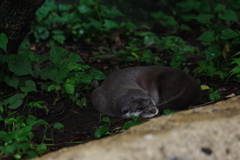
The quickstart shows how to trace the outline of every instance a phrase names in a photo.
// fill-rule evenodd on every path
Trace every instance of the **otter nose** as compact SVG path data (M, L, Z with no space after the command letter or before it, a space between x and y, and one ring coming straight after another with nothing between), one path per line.
M150 113L154 114L158 112L157 111L156 108L151 108L150 111Z

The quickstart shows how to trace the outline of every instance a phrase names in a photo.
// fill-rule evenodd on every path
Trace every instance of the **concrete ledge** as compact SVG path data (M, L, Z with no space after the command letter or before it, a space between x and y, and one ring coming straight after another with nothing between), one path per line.
M240 96L211 105L181 112L171 115L154 118L143 124L133 127L124 133L102 139L89 142L82 145L66 148L48 154L42 157L33 159L36 160L217 160L236 160L240 159Z

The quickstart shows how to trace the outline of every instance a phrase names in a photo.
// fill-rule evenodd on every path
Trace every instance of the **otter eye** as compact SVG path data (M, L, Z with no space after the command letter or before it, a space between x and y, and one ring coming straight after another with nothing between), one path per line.
M137 111L141 111L145 108L140 107L142 108L137 108Z
M130 111L127 109L123 109L122 112L124 114L128 113Z

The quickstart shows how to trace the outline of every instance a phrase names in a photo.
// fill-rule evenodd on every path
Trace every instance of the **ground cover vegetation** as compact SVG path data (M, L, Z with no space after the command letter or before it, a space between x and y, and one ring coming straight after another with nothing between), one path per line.
M0 137L0 158L5 159L12 159L32 158L51 151L50 147L57 146L55 132L59 132L66 127L57 120L50 124L45 117L51 114L53 109L63 113L61 105L68 106L75 106L71 110L87 110L91 105L89 95L94 87L92 82L101 81L115 68L143 65L164 65L181 69L197 78L208 101L213 101L233 96L239 94L240 68L240 25L239 21L240 1L231 0L212 3L208 0L197 1L193 0L185 0L170 4L168 9L151 12L147 12L148 20L143 22L129 17L125 12L114 5L110 6L99 0L89 0L73 1L69 3L61 3L54 0L47 0L35 14L35 19L31 25L31 31L26 39L20 45L18 54L7 54L8 37L4 33L0 33L0 47L2 51L0 55L0 81L2 86L0 104L0 122L1 126ZM126 120L119 124L117 120L112 120L95 112L99 123L92 132L92 137L84 137L83 141L68 140L74 143L82 143L86 139L99 138L103 136L115 134L134 125L142 123L141 119L133 116L131 120ZM211 84L227 84L232 81L235 85L229 89L221 88ZM173 111L167 110L162 114L169 114ZM223 90L227 93L220 94ZM41 134L37 133L41 129Z

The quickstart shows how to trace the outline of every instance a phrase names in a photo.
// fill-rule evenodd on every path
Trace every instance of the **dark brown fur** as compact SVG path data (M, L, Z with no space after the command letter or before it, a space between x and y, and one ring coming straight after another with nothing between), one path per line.
M155 116L158 112L158 110L162 111L165 109L174 109L178 110L185 109L192 105L198 104L201 100L201 91L200 87L194 78L180 70L168 67L158 66L150 66L146 67L134 67L116 71L110 74L104 81L102 85L94 90L91 97L94 106L99 112L104 113L110 116L121 117L128 117L132 114L144 118L149 118Z

